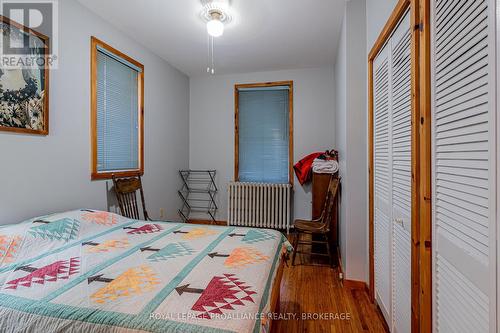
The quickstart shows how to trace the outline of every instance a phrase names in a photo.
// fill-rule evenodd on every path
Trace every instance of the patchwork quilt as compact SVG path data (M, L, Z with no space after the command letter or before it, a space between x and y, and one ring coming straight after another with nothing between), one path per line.
M282 234L273 230L186 224L180 223L132 220L107 212L88 210L80 210L32 219L19 224L0 227L0 332L265 332L268 328L267 316L270 310L270 298L275 275L283 254L292 248Z

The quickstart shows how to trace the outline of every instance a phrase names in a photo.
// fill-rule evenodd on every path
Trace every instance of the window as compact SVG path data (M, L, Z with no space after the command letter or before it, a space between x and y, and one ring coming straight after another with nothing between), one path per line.
M293 159L293 81L235 85L235 181L248 182L279 183L293 183L292 163Z
M92 36L91 55L91 82L92 144L92 179L108 179L114 174L119 177L133 175L142 174L144 169L143 156L143 108L144 102L143 97L144 69L143 65L97 39Z

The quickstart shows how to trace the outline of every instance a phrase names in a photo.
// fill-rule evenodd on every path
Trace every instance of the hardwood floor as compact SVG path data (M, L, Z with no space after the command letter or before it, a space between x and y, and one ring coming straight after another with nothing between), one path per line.
M306 254L297 254L295 266L292 266L291 255L288 264L284 269L280 292L280 316L287 316L288 320L278 320L273 323L272 333L302 333L309 332L314 333L319 332L346 333L369 332L384 333L389 331L380 311L370 301L366 290L344 286L339 279L339 268L329 268L327 259L320 257L311 257ZM210 224L210 221L190 221L191 223L204 224ZM323 319L306 318L308 316L323 315ZM289 240L293 244L293 235L289 235ZM225 221L219 223L225 225Z
M337 268L333 269L327 266L320 266L316 265L324 262L322 258L311 260L308 254L297 254L296 265L291 267L291 258L289 262L289 266L285 268L281 285L281 294L280 313L284 316L290 316L290 320L278 320L273 327L273 332L280 333L325 332L388 332L385 322L375 305L371 303L365 290L355 289L344 287L338 278L339 272ZM323 319L307 319L307 315L320 314L326 315Z

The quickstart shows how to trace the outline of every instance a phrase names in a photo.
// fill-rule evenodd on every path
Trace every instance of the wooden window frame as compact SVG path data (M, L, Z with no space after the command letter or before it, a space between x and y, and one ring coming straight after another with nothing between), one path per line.
M410 9L410 18L412 30L411 65L412 79L411 77L412 111L411 119L412 125L412 133L411 144L412 150L411 173L412 222L411 239L411 322L412 332L432 332L432 241L431 159L431 113L430 104L431 100L430 57L430 0L399 0L387 22L369 54L368 61L368 113L369 147L369 289L371 301L375 302L374 249L374 147L373 141L374 129L373 113L374 109L373 68L374 60L389 38L406 11Z
M114 174L117 177L127 177L140 175L144 175L144 66L140 63L125 54L93 36L91 38L91 145L92 149L91 158L91 179L96 180L111 179ZM97 58L98 46L129 62L142 70L138 74L138 125L139 129L138 138L138 155L139 169L126 170L117 172L99 172L97 167L98 161L97 132Z
M235 138L234 163L234 177L235 181L239 181L239 89L248 88L258 88L282 86L289 86L289 159L289 184L293 186L294 182L293 165L294 158L293 149L293 141L294 143L293 134L293 81L277 81L275 82L269 82L245 84L235 84L234 88L235 112L235 132L234 130Z

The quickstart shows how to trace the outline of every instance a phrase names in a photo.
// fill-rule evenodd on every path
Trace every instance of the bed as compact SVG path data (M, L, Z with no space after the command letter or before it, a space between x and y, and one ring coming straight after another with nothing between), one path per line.
M292 247L282 234L274 230L187 224L181 223L132 220L112 213L90 210L79 210L31 219L19 224L0 227L0 331L5 332L198 332L266 332L270 331L271 315L279 304L279 289L284 259Z

